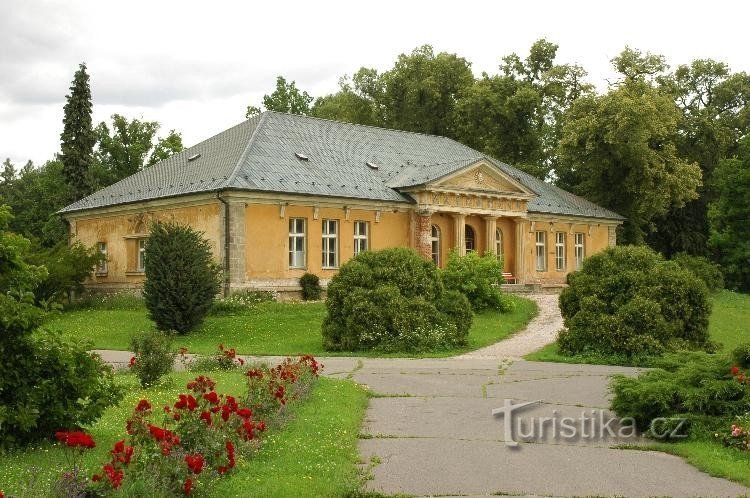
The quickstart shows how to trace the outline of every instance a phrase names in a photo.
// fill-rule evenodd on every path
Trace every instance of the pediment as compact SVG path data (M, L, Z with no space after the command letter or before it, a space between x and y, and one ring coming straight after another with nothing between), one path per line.
M434 188L469 191L474 191L521 195L534 195L531 191L503 171L491 164L485 161L480 161L453 173L430 184L429 187Z

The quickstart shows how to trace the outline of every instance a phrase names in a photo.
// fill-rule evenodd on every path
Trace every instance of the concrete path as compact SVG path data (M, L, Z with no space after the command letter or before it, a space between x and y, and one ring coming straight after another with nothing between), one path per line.
M559 330L563 328L563 323L558 304L559 294L530 294L524 296L536 301L538 308L538 314L527 326L524 330L507 339L486 347L464 354L459 358L519 358L540 348L545 345L555 341Z

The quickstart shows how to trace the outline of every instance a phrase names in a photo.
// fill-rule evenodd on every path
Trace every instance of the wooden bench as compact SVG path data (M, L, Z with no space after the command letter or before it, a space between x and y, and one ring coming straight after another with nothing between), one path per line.
M514 284L518 282L516 282L516 278L512 273L508 272L503 272L502 274L503 280L504 278L505 283L512 283Z

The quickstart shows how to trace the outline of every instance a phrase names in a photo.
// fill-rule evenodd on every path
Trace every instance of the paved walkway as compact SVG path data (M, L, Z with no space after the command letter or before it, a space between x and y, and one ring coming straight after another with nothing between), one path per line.
M427 359L323 358L326 376L351 379L368 387L377 395L370 400L359 445L368 490L388 494L404 494L420 496L480 496L503 495L534 496L750 496L750 488L704 474L677 457L658 452L614 449L615 443L642 444L642 439L627 433L611 436L600 427L613 415L609 411L608 381L612 374L635 375L637 368L528 362L515 359L553 340L562 324L556 304L557 296L533 296L540 304L540 315L522 332L505 341L455 359ZM514 415L513 422L522 421L507 435L505 431L505 417L493 416L493 410L504 406L508 399L515 404L527 401L536 402ZM554 423L560 430L563 417L572 422L578 434L567 439L551 428ZM127 364L130 352L101 351L102 356L111 363ZM540 418L547 418L535 436L523 437ZM507 446L515 441L518 447Z

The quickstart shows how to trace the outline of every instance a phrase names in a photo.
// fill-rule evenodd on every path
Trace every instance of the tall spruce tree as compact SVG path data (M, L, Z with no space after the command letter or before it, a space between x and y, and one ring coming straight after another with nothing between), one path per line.
M61 134L61 152L60 159L63 165L63 173L66 181L70 187L73 199L77 200L91 193L91 189L88 174L92 159L93 148L96 142L96 137L92 124L92 105L90 85L85 63L81 63L74 76L70 89L70 94L65 97L67 101L64 107L63 130Z

